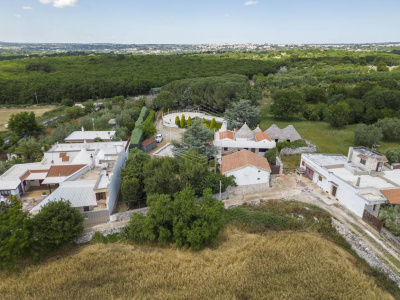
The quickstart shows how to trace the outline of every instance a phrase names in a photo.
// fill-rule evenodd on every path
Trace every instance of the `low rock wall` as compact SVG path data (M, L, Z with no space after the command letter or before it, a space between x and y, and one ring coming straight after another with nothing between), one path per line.
M286 147L282 149L280 153L284 155L291 155L305 153L310 153L317 152L317 149L315 145L310 142L306 140L305 141L308 146L306 147L292 148Z
M376 269L384 273L400 287L400 277L389 268L371 249L369 249L367 245L357 237L348 229L342 224L338 221L332 218L332 224L336 229L346 240L350 244L352 249L356 252L358 256L365 260L371 267Z

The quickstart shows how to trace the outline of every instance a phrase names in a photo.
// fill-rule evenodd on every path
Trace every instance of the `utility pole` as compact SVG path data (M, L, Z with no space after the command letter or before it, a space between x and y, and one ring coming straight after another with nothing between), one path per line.
M35 89L35 96L37 104L38 104L38 102L37 91Z
M220 179L220 200L222 200L222 182Z

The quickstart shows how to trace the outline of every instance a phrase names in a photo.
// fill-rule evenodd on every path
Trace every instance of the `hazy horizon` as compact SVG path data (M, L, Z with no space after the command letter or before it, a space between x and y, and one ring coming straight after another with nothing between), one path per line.
M265 0L253 1L240 0L168 1L155 0L151 2L120 0L109 1L105 0L14 0L0 3L0 41L9 41L13 43L69 43L152 44L243 44L250 43L265 44L317 44L380 43L400 40L400 17L400 2L395 0L372 1L368 0L362 2L353 0L321 1L316 0L275 2Z

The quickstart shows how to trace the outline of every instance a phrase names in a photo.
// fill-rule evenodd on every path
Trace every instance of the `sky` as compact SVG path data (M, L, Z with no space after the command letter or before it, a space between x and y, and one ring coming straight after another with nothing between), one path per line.
M0 0L0 41L7 42L36 43L115 43L142 44L263 43L285 44L290 43L345 43L400 42L400 0L280 0L145 0Z

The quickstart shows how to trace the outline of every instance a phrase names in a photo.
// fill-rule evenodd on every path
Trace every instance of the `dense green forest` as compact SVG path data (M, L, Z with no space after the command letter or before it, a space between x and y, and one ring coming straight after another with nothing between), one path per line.
M335 82L345 82L349 84L367 80L384 80L391 78L398 80L400 72L392 72L385 74L376 74L370 66L377 66L381 64L389 66L400 66L400 55L380 52L371 52L359 53L347 51L299 50L289 50L282 52L272 52L263 54L251 53L235 53L191 55L103 55L44 57L38 57L0 61L0 104L27 104L36 103L36 95L38 103L57 103L64 98L70 98L76 101L91 99L112 97L118 95L131 96L148 93L151 88L163 86L176 80L200 77L220 76L226 74L240 74L251 78L257 74L267 75L276 73L281 67L285 66L290 69L291 78L279 78L282 82L281 87L289 87L293 84L319 85L317 77L321 74ZM272 89L275 84L268 84ZM311 67L316 73L310 72Z
M50 57L12 60L0 62L0 104L23 104L36 102L35 91L37 95L39 103L51 103L58 102L64 98L70 98L76 101L91 99L112 97L118 95L135 95L148 93L151 88L161 86L178 79L222 75L227 73L242 74L250 77L255 74L260 73L268 74L276 71L277 67L272 62L233 58L210 55L178 56L157 55L107 56Z

